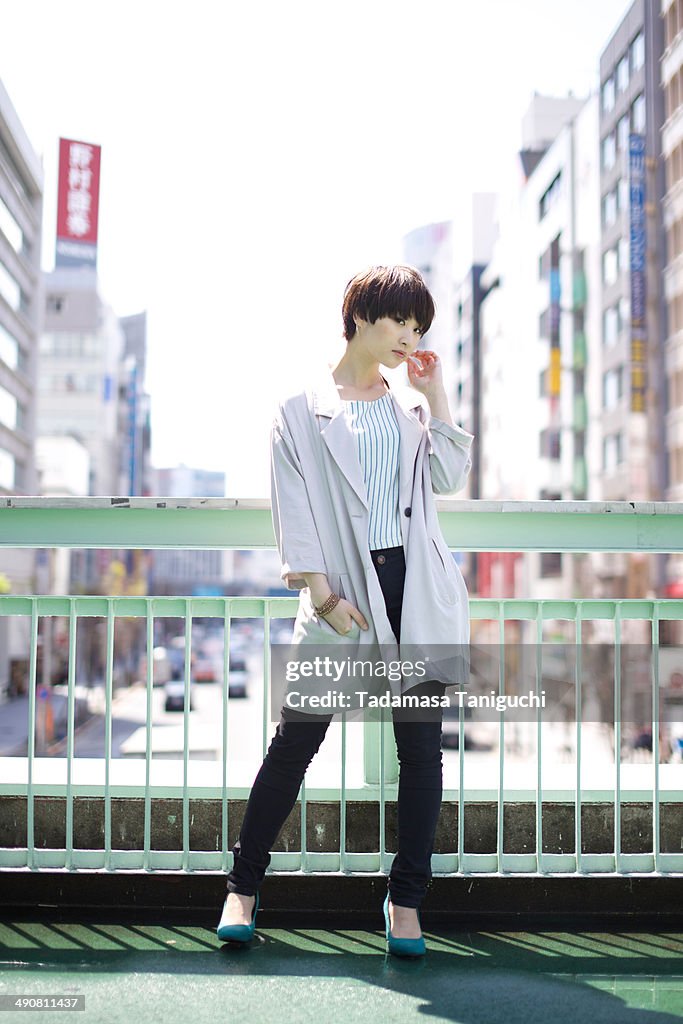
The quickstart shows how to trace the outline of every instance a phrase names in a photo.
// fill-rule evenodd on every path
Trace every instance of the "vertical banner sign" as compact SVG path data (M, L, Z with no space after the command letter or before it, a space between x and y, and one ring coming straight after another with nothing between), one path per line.
M89 267L95 270L97 263L97 243L101 147L80 141L60 139L56 247L55 263L57 267Z
M645 136L638 134L630 134L629 140L630 245L631 337L631 392L630 407L632 412L645 412L646 375L646 335L645 331L646 317L646 279L645 274L646 260L645 199Z
M561 291L560 264L560 234L550 244L550 272L549 276L550 296L550 357L548 377L549 412L549 446L548 455L554 459L560 459L559 440L561 380L561 363L560 356L561 350L560 313Z
M137 426L138 410L138 376L136 363L131 370L128 386L127 417L128 464L129 494L138 495L138 454L137 450L138 434Z

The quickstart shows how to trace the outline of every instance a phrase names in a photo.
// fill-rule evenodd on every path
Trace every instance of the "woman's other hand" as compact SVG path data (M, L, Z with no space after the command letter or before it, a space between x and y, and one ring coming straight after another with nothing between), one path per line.
M367 629L368 625L367 621L360 611L347 600L340 597L339 601L332 610L323 617L340 635L347 635L351 631L354 621L358 623L361 629Z

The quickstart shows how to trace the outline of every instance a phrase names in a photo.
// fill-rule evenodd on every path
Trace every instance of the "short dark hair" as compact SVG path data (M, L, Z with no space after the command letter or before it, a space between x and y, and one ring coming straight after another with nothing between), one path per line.
M376 265L355 275L347 284L344 294L342 313L344 325L344 336L349 342L356 334L355 315L373 324L382 317L393 316L407 319L414 317L423 334L429 330L435 314L435 304L422 276L414 267L403 265L386 266Z

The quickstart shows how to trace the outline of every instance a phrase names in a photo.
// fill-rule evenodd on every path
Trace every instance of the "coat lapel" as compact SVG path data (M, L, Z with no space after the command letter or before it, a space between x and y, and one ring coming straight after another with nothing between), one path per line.
M344 414L344 408L330 369L312 389L313 411L318 418L321 436L337 466L352 487L365 508L369 510L367 492L354 437ZM421 403L421 396L412 387L400 386L390 390L400 432L399 500L401 513L411 502L414 465L423 430L415 410Z
M314 414L318 417L318 423L322 438L339 469L350 484L364 506L368 508L367 494L360 463L355 446L355 441L344 414L344 407L337 391L335 382L331 372L323 375L319 384L312 389Z
M416 411L421 404L421 396L412 387L404 386L392 392L401 435L400 448L399 495L399 507L402 525L407 523L403 517L404 510L412 504L415 464L420 444L425 436L425 432ZM406 533L404 528L404 541Z

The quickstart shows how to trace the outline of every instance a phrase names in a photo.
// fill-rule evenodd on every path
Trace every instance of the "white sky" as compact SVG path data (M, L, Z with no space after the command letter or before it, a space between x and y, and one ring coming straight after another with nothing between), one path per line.
M23 0L3 5L0 39L0 76L45 170L43 268L54 267L58 137L81 139L102 145L98 266L103 294L119 316L148 310L147 390L152 394L152 458L155 465L185 464L226 472L226 492L231 497L268 497L268 438L274 402L299 380L307 365L326 362L343 351L340 308L345 283L367 264L401 262L403 234L425 223L453 219L466 219L472 191L497 191L520 143L521 121L533 93L582 96L597 88L599 54L630 4L624 0L301 0L248 2L155 0Z

